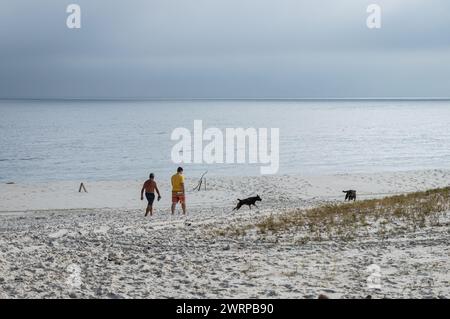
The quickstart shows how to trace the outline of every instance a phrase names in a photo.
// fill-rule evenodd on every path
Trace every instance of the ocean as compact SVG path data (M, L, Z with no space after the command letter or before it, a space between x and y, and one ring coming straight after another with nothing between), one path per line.
M171 133L177 126L193 130L194 120L202 120L204 128L279 128L279 169L277 174L293 174L318 175L450 168L450 101L342 100L203 100L177 101L35 101L5 100L0 102L0 182L37 182L71 180L120 180L145 179L151 171L158 176L171 174L180 165L171 161L171 150L177 141L171 140ZM182 164L187 175L197 176L208 169L208 175L259 175L261 164L201 164Z

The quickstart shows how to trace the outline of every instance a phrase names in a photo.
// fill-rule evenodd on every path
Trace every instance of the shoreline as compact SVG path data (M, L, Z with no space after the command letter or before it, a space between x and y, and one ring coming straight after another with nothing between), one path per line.
M186 175L187 191L187 201L188 207L232 207L237 198L243 198L259 194L263 199L262 206L290 206L303 205L305 201L310 202L339 201L343 199L342 190L351 189L357 190L357 196L362 199L399 194L441 187L450 186L450 170L438 169L434 170L426 170L361 174L309 175L274 175L252 176L212 176L207 179L207 191L192 191L199 180ZM75 209L106 209L111 208L138 209L144 207L145 203L140 201L140 191L143 181L131 180L127 181L110 181L84 182L88 192L79 194L78 189L81 181L64 181L32 183L0 184L0 213L31 211ZM160 180L157 176L157 182L162 194L162 201L155 204L156 208L168 207L170 203L170 189L169 178Z

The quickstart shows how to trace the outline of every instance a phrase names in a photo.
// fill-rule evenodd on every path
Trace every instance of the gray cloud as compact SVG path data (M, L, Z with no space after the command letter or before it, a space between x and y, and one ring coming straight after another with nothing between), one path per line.
M418 0L308 0L195 0L191 1L171 0L94 1L85 0L59 1L3 0L0 14L0 97L106 98L125 97L156 97L179 98L206 97L226 98L303 97L436 97L449 96L450 78L450 2L443 0L422 1ZM365 27L366 8L371 2L382 5L382 30L370 30ZM69 3L78 3L82 9L82 30L68 30L65 25L66 16L65 9Z

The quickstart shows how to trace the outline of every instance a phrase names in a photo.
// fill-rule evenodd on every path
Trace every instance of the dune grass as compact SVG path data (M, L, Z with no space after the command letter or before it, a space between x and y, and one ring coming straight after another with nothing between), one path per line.
M309 209L297 209L285 213L275 214L264 218L255 223L249 223L242 225L231 225L215 231L217 236L245 236L250 232L265 235L284 234L299 235L299 241L343 239L350 239L370 234L381 236L388 236L391 232L414 231L428 225L439 226L444 218L446 212L450 210L450 187L387 197L379 199L374 199L345 203L328 204Z

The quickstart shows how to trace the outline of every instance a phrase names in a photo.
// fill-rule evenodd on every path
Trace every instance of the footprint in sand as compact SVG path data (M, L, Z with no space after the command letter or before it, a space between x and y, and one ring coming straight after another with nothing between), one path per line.
M101 226L96 228L92 231L95 233L100 234L106 234L109 230L110 228L107 226Z
M50 238L55 239L60 238L64 236L68 233L68 230L66 229L62 229L56 232L52 233L51 233L48 235Z

